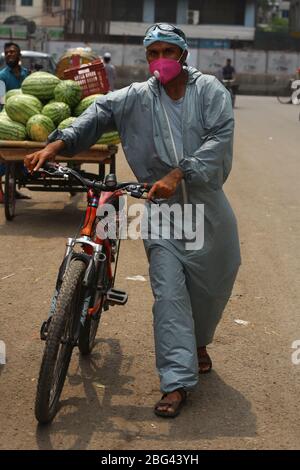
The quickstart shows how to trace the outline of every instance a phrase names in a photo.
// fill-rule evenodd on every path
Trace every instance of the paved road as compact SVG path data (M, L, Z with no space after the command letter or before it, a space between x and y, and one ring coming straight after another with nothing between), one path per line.
M279 105L274 98L238 97L234 168L226 189L238 217L242 244L243 264L230 302L210 350L214 361L214 371L203 378L180 417L171 422L158 419L153 415L152 405L160 396L155 368L151 310L152 298L148 282L129 281L125 277L141 275L149 280L146 260L141 242L124 242L117 285L128 290L131 299L125 308L115 308L103 316L96 349L90 362L75 355L63 395L63 406L52 427L38 428L33 415L33 404L42 348L39 338L39 325L46 315L58 265L63 254L65 238L74 233L80 220L82 203L57 194L33 194L33 200L18 205L18 216L13 223L6 224L1 210L0 217L1 272L0 277L0 337L7 345L7 365L0 368L0 449L223 449L300 448L299 406L300 366L292 363L292 343L300 338L299 306L300 302L299 278L300 274L299 249L300 218L299 203L299 107ZM119 177L128 178L130 174L121 152L119 158ZM236 324L235 320L247 321L247 325Z

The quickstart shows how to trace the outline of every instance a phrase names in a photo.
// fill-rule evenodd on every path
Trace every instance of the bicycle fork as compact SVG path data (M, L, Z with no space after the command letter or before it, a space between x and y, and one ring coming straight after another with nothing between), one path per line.
M40 334L41 340L46 341L51 320L55 312L58 297L65 273L68 271L71 261L78 258L86 263L86 269L82 284L86 289L86 293L84 297L83 305L80 322L83 327L88 314L96 317L103 305L104 310L108 310L110 306L117 305L126 305L128 297L126 292L113 288L115 277L110 282L110 286L104 281L107 281L107 257L103 250L103 245L94 242L86 236L78 238L69 238L67 242L66 249L63 261L60 267L54 293L52 297L48 318L42 325ZM89 254L75 251L76 245L93 254ZM105 300L103 302L103 296L105 296Z

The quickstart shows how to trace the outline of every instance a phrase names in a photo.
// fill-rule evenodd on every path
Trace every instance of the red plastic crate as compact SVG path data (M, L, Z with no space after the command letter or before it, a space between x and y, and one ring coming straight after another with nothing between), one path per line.
M98 59L90 63L82 65L79 67L73 67L64 71L64 78L73 80L80 84L83 91L83 97L89 96L97 93L106 94L109 90L109 85L104 65L101 59Z

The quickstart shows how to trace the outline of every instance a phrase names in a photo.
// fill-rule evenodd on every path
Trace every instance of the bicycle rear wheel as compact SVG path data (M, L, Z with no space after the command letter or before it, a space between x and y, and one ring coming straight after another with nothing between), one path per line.
M291 89L285 90L284 90L280 93L277 96L277 100L282 104L292 104L292 102Z
M81 326L78 344L80 352L83 356L88 355L91 353L94 347L97 333L104 305L105 297L104 292L94 298L94 311L92 315L88 313L84 323L85 324ZM107 275L107 261L104 261L104 263L99 274L100 278L97 283L101 282L101 291L106 292L109 288L109 281Z
M81 329L79 338L79 342L78 346L80 351L83 356L88 355L91 353L94 347L95 343L96 336L99 324L101 317L103 304L103 300L101 298L98 311L92 316L88 314L83 327Z
M80 320L84 298L84 290L82 285L82 281L86 269L86 265L83 261L75 259L71 263L62 283L58 297L54 314L51 320L48 333L39 376L35 406L35 414L36 418L42 425L51 422L54 418L58 410L59 400L64 384L72 354L73 349L77 342L80 326Z

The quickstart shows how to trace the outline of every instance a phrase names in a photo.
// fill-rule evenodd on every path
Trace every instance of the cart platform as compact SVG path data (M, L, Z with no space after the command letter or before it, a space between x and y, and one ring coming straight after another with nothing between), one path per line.
M32 191L68 192L72 195L86 191L72 178L67 179L56 177L51 177L47 176L41 172L37 172L33 174L28 173L23 164L24 157L29 154L33 153L42 149L47 145L42 142L22 141L18 142L14 141L0 141L0 161L4 162L6 166L4 197L4 206L6 219L10 221L14 219L16 204L16 188L26 188ZM87 173L83 170L80 170L83 176L86 175L94 177L100 180L104 180L106 173L106 169L105 165L109 164L109 173L116 173L116 164L115 157L118 150L118 146L114 145L109 146L96 144L86 151L80 153L71 158L59 155L55 159L57 163L62 163L66 162L70 165L75 165L78 172L81 164L93 163L98 165L98 174Z

